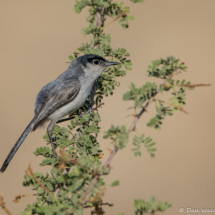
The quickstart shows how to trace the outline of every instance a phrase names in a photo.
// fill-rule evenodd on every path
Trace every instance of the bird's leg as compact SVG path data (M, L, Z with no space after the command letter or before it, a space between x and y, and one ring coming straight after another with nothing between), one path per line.
M50 141L53 152L54 157L57 158L58 158L58 156L56 152L55 151L54 145L52 141L52 136L51 135L54 127L56 123L56 121L50 121L52 122L48 125L47 130L47 131Z
M90 96L91 109L92 111L94 103L94 99L96 92L96 88L94 83L93 85Z

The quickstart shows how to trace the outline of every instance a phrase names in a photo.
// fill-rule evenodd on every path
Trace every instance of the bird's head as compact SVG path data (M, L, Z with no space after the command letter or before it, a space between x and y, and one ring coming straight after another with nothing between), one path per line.
M78 58L79 62L81 65L85 73L90 75L91 74L100 75L102 71L104 71L107 67L115 65L119 65L121 63L117 62L110 62L108 61L104 58L100 56L92 54L87 54Z

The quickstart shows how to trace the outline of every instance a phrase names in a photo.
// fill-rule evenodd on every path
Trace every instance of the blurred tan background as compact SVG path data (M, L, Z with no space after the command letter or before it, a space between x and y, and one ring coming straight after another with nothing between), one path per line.
M105 177L107 184L111 184L115 180L120 180L120 186L113 188L108 188L104 198L105 202L114 203L114 207L104 207L106 214L116 214L124 212L126 215L134 213L133 200L138 197L147 200L153 195L160 200L172 203L172 208L167 211L165 215L179 214L179 208L215 208L215 166L214 162L215 146L214 142L215 132L215 116L214 112L215 102L214 94L215 78L215 0L147 0L142 4L135 4L126 0L126 5L130 6L131 12L136 18L135 22L130 22L130 29L124 30L115 22L104 30L112 35L112 47L125 47L131 54L131 58L134 64L133 71L127 73L126 77L119 79L121 84L112 97L104 98L105 106L100 110L102 131L99 140L105 153L104 162L109 154L107 148L110 147L107 140L102 140L103 132L109 128L111 124L118 125L125 124L129 126L133 118L125 118L130 112L126 110L132 103L122 101L122 96L131 81L140 86L147 81L154 81L146 76L146 69L152 60L170 55L180 58L188 67L188 72L176 78L189 80L193 83L212 83L211 87L198 88L187 93L187 102L185 109L190 115L179 112L171 117L167 117L160 132L145 126L155 112L152 104L138 123L138 131L152 136L157 143L156 157L151 159L145 148L142 148L142 157L138 158L133 157L131 139L127 148L117 154L112 163L113 170L109 176ZM86 8L81 14L75 14L73 10L74 1L70 0L59 1L55 0L38 1L16 0L6 1L0 0L0 7L0 114L0 165L33 116L33 106L37 94L42 87L54 79L67 69L68 56L83 42L89 41L91 37L84 37L81 33L81 29L87 25L85 18L87 14ZM39 130L29 135L13 159L5 173L0 175L0 192L3 196L10 211L14 214L18 214L24 210L26 204L33 201L34 197L23 198L20 203L12 203L13 198L19 194L33 194L32 190L22 186L24 172L30 161L34 171L44 171L48 170L37 166L42 159L32 154L36 147L44 146L45 142L41 139L46 130ZM84 214L91 214L89 210ZM159 95L158 98L166 98ZM0 214L4 214L1 208Z

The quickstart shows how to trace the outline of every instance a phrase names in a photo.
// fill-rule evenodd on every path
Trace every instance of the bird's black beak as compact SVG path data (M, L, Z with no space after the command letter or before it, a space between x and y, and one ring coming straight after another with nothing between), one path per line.
M117 62L106 62L106 64L104 65L108 66L119 65L121 63Z

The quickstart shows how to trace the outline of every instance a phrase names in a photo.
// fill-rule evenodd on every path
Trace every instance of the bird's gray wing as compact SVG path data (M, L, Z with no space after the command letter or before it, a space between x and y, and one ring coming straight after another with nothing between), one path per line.
M47 98L40 110L37 114L36 119L36 121L32 130L33 132L38 127L39 123L45 119L51 114L59 108L65 105L74 99L78 93L80 89L80 83L77 79L76 81L73 81L72 85L68 86L65 86L56 92L54 92L51 96Z

